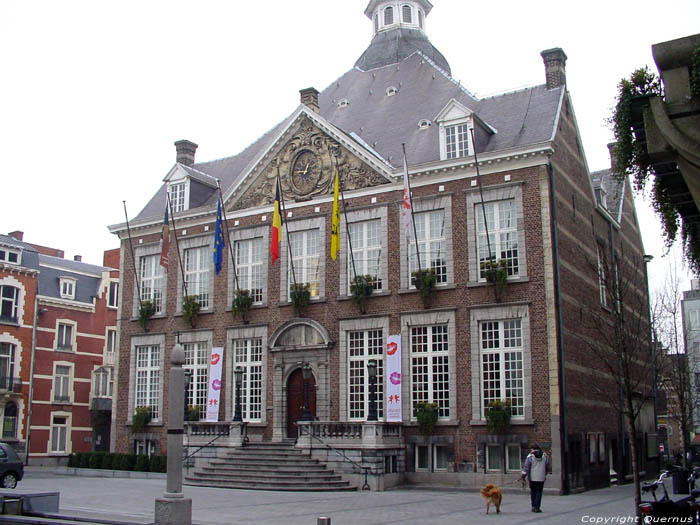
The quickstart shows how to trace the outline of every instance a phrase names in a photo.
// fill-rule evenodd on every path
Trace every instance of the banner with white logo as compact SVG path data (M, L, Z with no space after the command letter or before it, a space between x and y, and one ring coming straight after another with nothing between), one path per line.
M392 335L387 337L386 354L386 382L385 396L386 418L387 422L402 422L401 395L401 335Z
M207 404L206 419L207 422L217 422L219 419L219 406L221 386L221 380L223 357L223 348L219 347L212 347L209 372L209 380Z

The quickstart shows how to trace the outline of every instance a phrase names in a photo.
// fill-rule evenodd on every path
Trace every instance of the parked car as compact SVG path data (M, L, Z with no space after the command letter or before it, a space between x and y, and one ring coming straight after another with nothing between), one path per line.
M24 471L24 464L12 447L5 443L0 443L0 487L7 489L14 489L19 481L22 479Z

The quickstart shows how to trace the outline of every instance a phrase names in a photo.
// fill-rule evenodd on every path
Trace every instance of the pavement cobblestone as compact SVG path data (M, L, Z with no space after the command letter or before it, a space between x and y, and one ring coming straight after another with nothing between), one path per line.
M184 496L192 499L193 523L202 525L253 524L316 525L318 517L330 517L332 525L355 524L400 524L415 525L438 524L560 524L593 523L597 525L621 525L634 523L633 487L625 485L565 496L545 494L540 515L530 513L529 492L524 489L505 490L500 514L485 515L485 503L477 491L425 489L399 489L382 492L285 492L233 490L184 486ZM136 524L153 523L155 499L163 496L166 480L154 479L94 478L63 475L36 467L29 470L16 489L23 492L60 491L60 513L90 519L107 519Z

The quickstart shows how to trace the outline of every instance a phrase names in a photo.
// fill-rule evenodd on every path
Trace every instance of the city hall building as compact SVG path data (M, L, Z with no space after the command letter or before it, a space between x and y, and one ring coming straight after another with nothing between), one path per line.
M212 348L223 348L217 422L187 423L186 439L228 431L239 407L246 437L234 443L244 447L269 442L313 449L351 476L370 464L377 488L404 483L476 486L487 480L514 480L531 444L538 441L552 458L553 473L547 484L564 492L608 484L610 470L629 474L629 459L619 415L606 401L591 394L592 381L617 393L615 378L606 375L581 339L589 337L580 318L582 305L607 311L598 271L589 264L604 250L623 245L625 258L642 258L643 250L629 185L613 181L610 171L589 173L566 83L566 54L559 48L543 51L542 85L478 99L453 78L448 60L429 42L425 22L433 6L426 0L372 0L364 11L375 29L371 43L353 66L322 91L302 88L300 106L247 148L231 157L210 161L196 159L196 143L176 141L176 160L158 192L130 223L130 242L126 223L109 227L121 239L121 287L116 442L118 452L166 453L170 353L177 343L184 347L190 381L186 403L198 407L203 421L207 410ZM214 259L219 181L225 214L223 265L217 274ZM494 430L485 413L498 400L510 411L510 424ZM435 403L438 419L429 431L419 428L416 409L423 403ZM653 424L638 435L643 465L654 459ZM410 228L404 228L404 148L413 209ZM355 276L366 276L372 292L362 305L353 300ZM161 264L161 235L169 201L168 269ZM342 194L339 228L332 220L336 169ZM231 306L241 290L247 290L253 306L243 315ZM145 428L134 429L133 418L139 407L150 407L151 418ZM279 257L270 254L276 229L276 201L281 214ZM193 296L200 308L193 324L182 305ZM428 270L434 287L416 286L415 272ZM292 299L301 287L308 291L308 306L294 305ZM153 307L153 315L141 325L138 314L144 303ZM331 259L331 233L339 230L339 254ZM372 398L376 400L377 421L368 420ZM400 342L387 354L387 339ZM377 377L371 386L368 363ZM388 364L398 347L400 360ZM354 460L345 463L333 449ZM223 447L224 438L208 447Z

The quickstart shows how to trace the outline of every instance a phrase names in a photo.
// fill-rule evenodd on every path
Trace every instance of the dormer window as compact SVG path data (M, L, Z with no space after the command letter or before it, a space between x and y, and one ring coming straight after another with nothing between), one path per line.
M172 208L173 213L177 213L186 209L185 203L186 203L185 195L186 191L186 182L176 182L178 183L173 183L168 186L168 194Z
M426 129L430 127L431 125L431 121L427 119L423 119L419 121L419 126L418 124L419 129Z
M395 86L391 86L386 89L386 96L391 96L395 95L398 91L398 90Z
M343 108L349 105L349 103L348 99L344 99L346 98L339 100L337 105L339 109L340 108Z
M0 248L0 263L6 263L16 265L18 265L20 261L20 252L6 248Z
M60 280L60 294L61 298L74 300L75 296L76 280L72 278L62 277Z
M390 25L394 23L393 18L393 7L389 6L384 9L384 24L385 26Z
M404 23L412 23L412 9L410 5L406 4L402 6L402 18Z
M601 186L595 190L597 200L599 205L604 208L607 209L607 193L605 189Z
M445 126L445 142L447 159L451 159L468 156L469 147L469 134L468 125L465 123L451 126Z
M450 160L469 156L474 154L474 149L471 137L472 130L475 125L476 117L470 109L454 99L451 99L435 118L434 121L439 124L439 143L441 160ZM479 120L481 125L479 129L483 132L496 134L496 130Z

